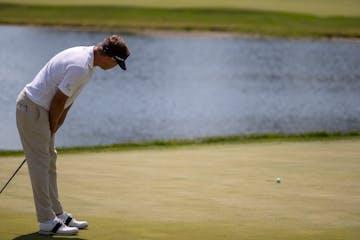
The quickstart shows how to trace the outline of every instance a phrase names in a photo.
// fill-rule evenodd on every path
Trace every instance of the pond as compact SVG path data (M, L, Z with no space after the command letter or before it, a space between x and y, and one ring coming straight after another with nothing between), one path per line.
M98 145L139 141L176 139L261 133L302 133L318 131L360 131L360 43L356 42L268 39L247 39L236 37L215 38L210 36L161 36L123 35L129 46L132 53L127 62L128 70L123 72L119 67L104 72L98 67L89 83L77 99L69 113L65 123L58 133L56 141L58 146L75 146ZM0 149L21 149L15 121L15 103L18 93L37 73L51 57L60 51L69 47L83 45L94 45L103 40L110 32L79 31L17 26L0 26L0 44L2 48L0 55L0 87L3 91L0 97Z

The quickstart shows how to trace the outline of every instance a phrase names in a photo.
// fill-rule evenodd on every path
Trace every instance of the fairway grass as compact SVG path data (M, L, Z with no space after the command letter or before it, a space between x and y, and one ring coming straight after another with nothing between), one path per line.
M80 232L74 239L167 239L237 239L287 239L327 239L360 239L360 139L352 140L291 142L271 142L247 144L199 145L170 149L153 149L116 152L61 154L58 159L58 173L60 193L64 207L80 219L89 220L89 229ZM0 214L1 218L0 239L51 239L36 235L37 228L27 168L24 167L0 197ZM1 186L21 162L22 156L0 157L0 180ZM279 185L275 181L277 176L283 180ZM52 239L70 239L56 237Z
M316 15L329 16L360 16L360 0L304 0L300 1L296 0L240 0L195 0L143 0L50 0L0 0L0 3L33 4L42 5L100 5L123 6L148 7L167 8L216 8L249 9L271 11L278 11L304 13Z
M133 32L137 33L147 29L160 30L219 32L228 32L240 34L297 38L302 37L325 38L360 38L360 16L351 17L339 16L320 16L295 13L227 8L150 8L119 6L78 6L28 5L0 4L0 24L7 24L57 26L108 31Z

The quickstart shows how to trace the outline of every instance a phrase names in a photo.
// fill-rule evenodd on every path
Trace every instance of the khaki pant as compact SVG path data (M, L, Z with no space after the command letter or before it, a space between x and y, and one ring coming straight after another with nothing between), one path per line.
M64 213L58 197L56 165L57 153L54 144L54 137L51 137L48 112L47 110L31 101L26 95L26 94L23 90L17 98L16 107L16 116L17 126L28 167L32 186L35 205L38 221L43 222L52 219L57 215Z

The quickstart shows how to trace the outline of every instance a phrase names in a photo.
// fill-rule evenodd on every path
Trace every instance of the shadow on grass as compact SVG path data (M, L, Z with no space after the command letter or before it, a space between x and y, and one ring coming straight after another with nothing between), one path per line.
M33 233L22 235L12 239L13 240L49 240L47 239L56 240L87 240L85 239L76 237L76 236L71 237L71 236L66 237L56 236L47 236L41 235L36 232L34 233Z

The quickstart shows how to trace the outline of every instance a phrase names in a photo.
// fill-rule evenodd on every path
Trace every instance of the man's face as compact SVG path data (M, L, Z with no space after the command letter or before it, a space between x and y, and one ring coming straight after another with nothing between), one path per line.
M114 58L113 58L109 56L103 56L102 59L100 67L104 70L107 70L112 68L116 66L117 64L117 63Z

